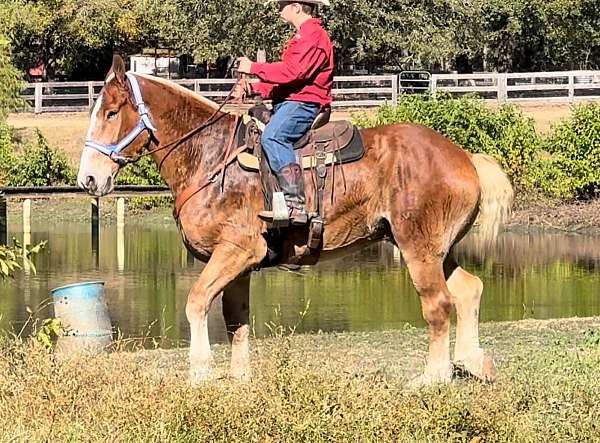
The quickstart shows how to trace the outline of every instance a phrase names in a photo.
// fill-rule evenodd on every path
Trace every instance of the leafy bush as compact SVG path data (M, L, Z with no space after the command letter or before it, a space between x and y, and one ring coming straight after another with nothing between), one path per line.
M35 273L36 269L31 259L33 255L40 253L46 246L46 241L33 246L28 246L24 248L17 241L12 247L0 245L0 280L13 277L14 272L22 267L20 263L21 262L28 265L32 272Z
M397 106L382 106L375 115L359 114L355 119L355 123L362 127L370 127L387 124L410 122L423 124L443 134L459 145L472 152L487 153L497 159L516 185L523 187L529 186L531 180L528 174L536 153L539 149L541 141L535 130L533 120L526 117L515 106L503 105L494 111L487 107L482 100L468 97L453 98L449 95L439 93L435 96L427 95L401 95Z
M560 197L571 197L584 198L596 196L600 189L600 104L591 103L578 105L573 108L573 116L559 124L545 140L543 145L548 154L538 160L534 173L536 185L553 195Z
M166 185L160 174L156 165L150 156L146 156L141 158L138 162L129 165L120 172L116 184L143 185L157 185L155 186ZM130 208L138 208L149 209L153 207L167 206L171 204L172 199L163 197L142 197L131 199L128 203Z
M10 56L11 56L10 46L7 39L0 35L0 125L4 122L8 113L23 106L24 102L20 97L20 93L25 84L22 79L22 72L12 65Z
M150 156L146 156L141 158L138 162L129 165L120 172L117 181L118 184L139 185L164 185L164 182L155 164Z
M8 184L14 186L52 186L64 184L73 184L75 180L75 174L73 169L69 163L66 156L62 151L51 148L42 133L36 129L37 137L37 143L33 145L27 145L22 154L13 157L13 161L8 173Z
M14 157L13 152L14 148L12 128L0 120L0 186L4 186L7 180L7 174L14 161Z

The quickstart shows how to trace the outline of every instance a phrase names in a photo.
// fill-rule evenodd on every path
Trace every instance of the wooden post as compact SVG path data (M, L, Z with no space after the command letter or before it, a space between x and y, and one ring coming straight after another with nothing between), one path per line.
M89 81L91 82L88 82L88 107L90 111L92 110L94 103L94 89L93 82Z
M31 200L26 198L23 202L23 229L24 233L31 233Z
M432 96L435 96L437 88L437 76L436 74L432 74L430 80L430 92Z
M258 63L266 63L266 52L264 49L260 49L257 51L257 55L256 59Z
M191 254L187 248L187 247L183 246L181 252L181 265L183 268L192 266L193 265L195 261L195 257Z
M504 103L506 102L508 98L507 83L507 75L505 74L497 74L497 83L498 87L497 98L498 102Z
M37 115L38 114L42 113L43 87L42 83L37 83L35 84L34 95L34 111Z
M125 204L125 200L122 196L117 199L117 267L119 271L123 271L124 269L125 252L124 241L124 226Z
M96 267L100 266L99 265L99 211L100 201L98 197L96 197L91 199L91 240L92 254L95 260Z
M7 199L0 193L0 245L7 245L8 241L7 234Z
M23 202L23 241L22 246L23 250L22 252L24 257L27 250L27 246L31 245L31 200L26 198ZM26 260L24 263L23 270L25 275L29 275L30 271L30 267Z
M30 230L28 231L24 231L23 235L22 252L24 258L27 252L27 247L32 244L31 243L31 234ZM29 275L31 270L30 267L29 263L25 260L23 262L23 271L25 275Z
M574 78L574 74L575 73L571 72L568 75L568 97L570 102L573 102L575 97Z
M393 259L394 263L399 264L401 264L402 260L402 257L400 249L395 245L393 245Z
M392 79L392 104L393 106L397 106L398 102L398 98L399 84L400 84L399 80L399 76L393 76Z

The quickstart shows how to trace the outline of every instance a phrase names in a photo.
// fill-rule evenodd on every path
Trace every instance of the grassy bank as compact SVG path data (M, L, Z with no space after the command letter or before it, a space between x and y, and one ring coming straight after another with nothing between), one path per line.
M222 378L195 390L186 385L186 350L123 352L71 361L59 361L38 346L4 338L0 351L0 422L2 441L328 441L504 441L527 442L554 441L600 441L600 378L596 375L600 364L600 318L547 321L526 321L482 325L483 344L494 351L499 367L499 379L493 386L465 380L416 392L405 389L405 382L422 370L427 332L420 329L371 333L278 337L252 342L254 379L251 384L239 384ZM226 368L227 347L215 347L218 370Z

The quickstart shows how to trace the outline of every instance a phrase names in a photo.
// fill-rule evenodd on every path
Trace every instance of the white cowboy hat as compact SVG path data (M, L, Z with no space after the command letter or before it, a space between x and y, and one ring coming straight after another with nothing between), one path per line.
M306 3L325 6L330 6L330 1L328 0L298 0L297 3ZM268 0L264 4L268 4L274 2L290 1L288 0Z

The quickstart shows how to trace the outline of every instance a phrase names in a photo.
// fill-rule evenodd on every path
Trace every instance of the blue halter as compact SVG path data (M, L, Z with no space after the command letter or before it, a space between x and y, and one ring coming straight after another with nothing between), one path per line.
M131 87L136 108L140 116L140 119L136 127L131 130L120 142L113 144L107 144L99 143L91 139L86 140L85 146L96 150L107 156L116 163L123 164L129 163L137 160L137 158L128 158L119 154L132 143L142 132L147 131L151 134L157 130L152 123L149 117L147 109L142 96L139 84L135 76L130 73L126 73L127 78Z

